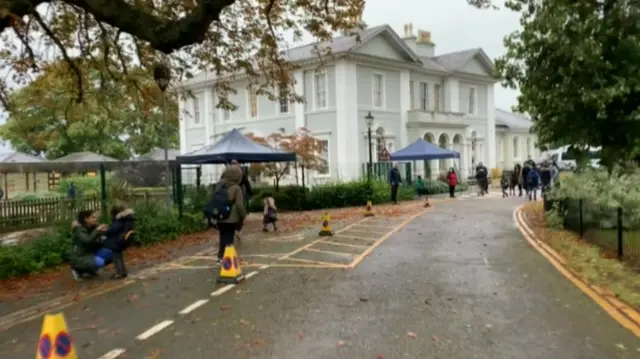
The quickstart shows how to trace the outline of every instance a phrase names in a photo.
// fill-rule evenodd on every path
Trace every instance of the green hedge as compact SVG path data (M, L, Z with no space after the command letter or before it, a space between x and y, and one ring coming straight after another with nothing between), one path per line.
M376 181L370 184L366 182L355 182L328 184L315 186L310 189L293 186L281 186L277 192L273 187L262 187L254 189L254 194L249 203L249 209L253 212L259 212L263 211L262 194L266 192L272 194L279 210L285 211L294 210L312 210L316 209L364 206L369 199L375 204L390 203L390 189L387 183ZM426 181L425 186L429 195L448 193L448 185L440 181ZM402 185L398 190L398 201L404 201L416 198L415 187ZM468 187L467 183L462 183L457 187L457 191L466 191Z
M68 255L71 245L70 222L60 222L55 225L53 230L38 237L26 244L13 246L0 246L0 278L5 278L37 272L65 263L68 259ZM135 206L136 216L136 241L142 245L149 245L175 239L181 235L200 231L205 229L201 209L195 210L195 206L186 206L183 218L179 220L176 209L168 208L163 204L155 201L150 201ZM194 200L189 203L196 203Z

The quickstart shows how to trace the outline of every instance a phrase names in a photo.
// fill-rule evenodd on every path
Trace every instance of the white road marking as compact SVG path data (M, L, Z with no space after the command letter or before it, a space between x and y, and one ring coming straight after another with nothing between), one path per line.
M205 304L210 300L207 299L201 299L184 308L183 310L179 312L179 314L184 315L188 314L194 310Z
M173 324L173 320L166 320L164 321L159 323L155 325L146 331L141 334L136 338L139 340L145 340L161 331L166 328L172 324Z
M258 269L264 270L269 268L271 266L267 265L264 265L262 266Z
M245 279L248 279L257 274L258 274L258 271L254 271L249 273L245 276Z
M211 296L218 296L230 290L234 287L235 287L235 284L229 284L222 287L211 293Z
M114 359L123 354L127 350L123 349L114 349L97 359Z
M489 266L489 263L486 257L483 257L483 259L486 265Z

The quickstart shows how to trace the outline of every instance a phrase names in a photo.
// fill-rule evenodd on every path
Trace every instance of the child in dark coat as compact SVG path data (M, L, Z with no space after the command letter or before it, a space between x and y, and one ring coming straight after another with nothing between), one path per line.
M133 209L126 208L123 204L116 204L111 208L112 223L105 233L105 247L109 249L113 252L113 261L116 273L110 278L115 279L122 279L127 277L127 271L125 266L123 253L125 249L131 245L134 240L135 234L135 221Z
M511 176L510 175L507 171L503 171L500 183L502 191L502 197L504 198L509 196L508 192L507 192L510 187L510 180Z

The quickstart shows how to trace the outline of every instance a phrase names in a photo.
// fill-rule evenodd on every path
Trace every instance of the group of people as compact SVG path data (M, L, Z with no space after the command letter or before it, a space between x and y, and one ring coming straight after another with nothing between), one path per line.
M113 262L115 271L111 279L122 279L127 277L127 272L124 260L124 251L135 239L135 224L134 211L120 203L115 203L111 209L111 225L99 224L100 211L83 210L77 213L77 218L72 223L72 246L70 254L70 263L73 275L76 280L98 276L98 270Z
M522 165L516 164L511 172L504 171L501 181L501 186L504 197L516 195L516 187L518 190L518 196L522 197L524 188L526 196L529 200L537 200L537 189L541 188L541 195L544 196L544 194L557 179L559 175L559 169L557 163L548 159L544 160L539 166L529 157Z
M389 182L391 190L391 202L397 205L397 199L398 187L403 182L397 164L394 164L389 173ZM449 194L450 198L454 198L456 187L458 183L458 176L454 168L452 166L446 174L446 182L448 185ZM416 194L418 198L426 198L427 201L426 205L429 206L428 195L428 190L422 177L423 176L418 175L415 182Z

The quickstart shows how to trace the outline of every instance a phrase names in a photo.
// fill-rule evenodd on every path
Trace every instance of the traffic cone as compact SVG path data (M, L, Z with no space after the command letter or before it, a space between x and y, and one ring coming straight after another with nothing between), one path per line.
M364 217L369 217L374 216L374 213L372 211L372 202L368 200L365 211L364 212Z
M424 205L425 208L430 208L431 206L431 204L429 198L426 198L426 201Z
M77 355L73 346L72 341L67 328L66 322L62 313L51 315L47 313L44 317L41 333L36 352L36 359L77 359Z
M330 220L329 214L325 212L325 213L322 217L322 224L321 229L319 233L320 236L333 236L333 232L329 222Z
M240 263L235 247L232 245L228 245L225 249L223 257L219 276L216 283L235 284L241 282L244 278L240 267Z

